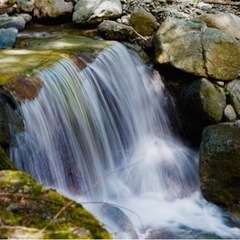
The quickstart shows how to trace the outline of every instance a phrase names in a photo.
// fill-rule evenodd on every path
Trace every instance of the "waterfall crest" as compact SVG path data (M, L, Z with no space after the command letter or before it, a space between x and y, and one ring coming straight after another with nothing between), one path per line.
M137 54L127 49L119 43L105 50L91 63L86 63L86 67L82 71L68 59L64 59L38 74L44 85L36 99L22 104L21 109L25 122L26 130L24 136L19 136L19 147L13 147L10 152L10 156L17 168L28 172L37 180L47 185L58 189L80 200L84 198L92 201L116 203L133 208L144 221L144 225L158 228L158 226L176 228L182 225L188 229L195 229L221 235L234 236L239 233L238 229L225 226L220 211L213 206L208 205L202 197L199 188L198 161L196 153L186 148L177 140L173 138L164 105L163 85L160 78L149 68L144 65ZM187 205L200 216L201 221L210 216L217 225L206 230L207 224L199 223L195 215L196 223L174 215L173 210L189 212ZM158 212L164 211L164 216L155 217ZM204 208L215 212L206 215ZM136 227L139 223L136 219L133 222ZM155 236L152 232L148 232L149 236ZM180 230L177 236L183 236ZM155 211L152 207L161 209ZM145 210L149 212L144 216ZM138 231L143 228L139 226Z

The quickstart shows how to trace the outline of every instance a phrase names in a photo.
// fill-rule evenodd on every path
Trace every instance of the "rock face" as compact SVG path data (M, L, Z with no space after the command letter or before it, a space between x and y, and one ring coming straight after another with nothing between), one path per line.
M156 19L151 13L147 12L144 8L138 8L140 7L136 8L135 8L133 12L131 13L130 22L131 25L140 35L145 36L152 36L159 26Z
M164 21L154 37L154 42L156 59L160 64L167 63L181 70L198 76L209 77L221 80L232 80L238 76L240 65L240 43L233 37L219 30L211 28L207 28L205 23L195 19L187 20L180 19L169 17Z
M3 239L9 238L16 239L14 238L49 239L109 239L111 238L107 231L100 225L98 221L79 204L62 196L53 190L47 189L41 185L36 183L30 176L25 173L14 171L0 171L0 206L1 218L0 238Z
M184 108L189 111L188 115L192 114L191 115L200 122L207 124L216 123L221 121L226 104L226 97L224 91L219 87L213 84L205 78L201 78L201 79L194 81L186 86L183 90L183 94L182 95Z
M220 124L218 125L213 125L206 128L203 133L202 141L200 149L200 164L201 186L203 194L205 198L215 203L220 205L229 207L233 204L238 204L240 199L240 150L239 152L240 144L240 127L233 125Z
M122 9L121 2L118 0L80 0L82 1L78 1L74 8L73 18L73 22L82 25L88 25L97 24L105 20L115 19L119 17L122 13Z
M73 5L72 1L62 0L56 0L58 1L52 0L36 0L35 2L34 15L35 17L40 18L54 18L69 14L71 14L73 10ZM28 1L24 1L26 2L25 5L28 5ZM31 8L31 4L29 7Z
M9 48L13 47L15 45L16 39L18 32L19 31L15 28L10 28L6 29L0 29L0 49Z
M207 26L211 28L215 28L224 32L238 39L240 39L240 17L237 16L233 14L219 13L221 14L206 14L199 17L197 18L199 19L204 22L205 22Z
M100 24L99 25L97 29L99 35L101 35L104 39L108 39L121 41L128 40L137 36L132 27L128 26L124 24L118 23L114 21L109 20L105 20Z

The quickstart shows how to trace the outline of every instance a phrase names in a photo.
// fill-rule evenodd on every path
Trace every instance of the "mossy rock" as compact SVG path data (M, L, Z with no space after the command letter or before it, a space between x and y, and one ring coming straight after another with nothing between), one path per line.
M28 174L22 172L6 170L8 171L0 171L0 238L7 238L56 239L108 239L112 237L109 234L97 220L79 204L62 196L55 191L44 187L40 184L36 183Z

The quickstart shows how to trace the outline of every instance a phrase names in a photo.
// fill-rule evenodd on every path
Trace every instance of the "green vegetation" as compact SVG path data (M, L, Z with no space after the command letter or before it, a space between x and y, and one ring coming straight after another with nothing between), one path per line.
M0 238L32 238L55 239L67 239L71 238L78 239L87 239L92 238L96 239L107 238L111 238L107 231L100 225L98 221L79 204L62 196L53 190L45 188L40 184L36 183L30 176L22 172L7 170L9 171L0 171Z

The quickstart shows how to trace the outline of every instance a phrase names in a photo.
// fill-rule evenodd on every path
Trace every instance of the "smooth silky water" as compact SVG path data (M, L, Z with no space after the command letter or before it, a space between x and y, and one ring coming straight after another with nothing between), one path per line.
M17 135L18 147L11 147L10 156L17 168L28 172L36 179L46 185L55 188L67 196L81 203L99 219L116 238L238 238L240 234L240 229L231 225L229 214L203 199L199 187L198 158L197 153L182 145L180 141L174 137L171 131L168 117L165 109L166 103L163 91L163 85L159 76L142 62L137 54L127 49L122 44L117 44L106 49L91 63L81 70L69 59L64 59L38 74L44 85L35 101L27 101L19 107L24 118L26 131L23 135Z

